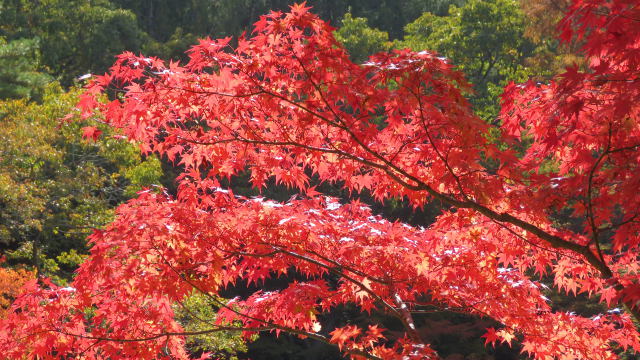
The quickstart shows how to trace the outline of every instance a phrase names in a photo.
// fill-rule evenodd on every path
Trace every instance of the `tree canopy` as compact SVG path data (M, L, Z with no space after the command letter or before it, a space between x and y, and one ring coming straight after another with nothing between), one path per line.
M502 97L501 124L487 123L475 114L464 95L471 86L447 60L429 51L396 50L373 55L362 65L355 64L334 37L331 28L302 5L294 5L289 13L273 12L261 18L250 36L241 37L231 51L229 39L204 39L189 51L189 63L181 64L124 52L108 74L94 78L78 103L82 118L91 118L98 109L108 124L139 143L144 154L157 153L180 165L181 171L177 196L149 190L118 208L115 222L91 235L91 253L68 288L45 281L30 281L0 324L0 350L11 357L143 359L188 358L184 337L226 331L242 331L246 337L261 331L286 332L336 345L342 352L355 358L437 358L416 327L416 312L440 309L491 318L497 323L483 335L488 344L520 342L523 352L537 359L612 359L622 349L640 350L640 340L634 321L640 320L638 282L639 206L637 159L640 148L640 87L637 79L640 11L631 0L575 1L562 23L562 40L580 39L589 69L570 68L547 85L534 82L508 85ZM356 194L366 191L377 201L405 198L416 209L436 200L445 205L435 222L426 228L385 220L356 198L345 202L322 194L310 183L314 177ZM551 276L557 289L598 299L609 310L592 318L557 310L545 295L541 276ZM300 192L285 203L236 195L221 183L248 168L252 185L261 189L271 178ZM184 303L195 292L221 309L203 330L186 331L176 319L173 305ZM382 313L395 319L402 331L389 331L382 323L354 324L327 328L320 315L346 303L365 313ZM301 277L281 290L255 292L227 302L215 296L222 289L243 280L253 285L288 272L293 268ZM563 210L579 223L568 227L555 220ZM123 90L122 95L103 102L104 92ZM95 128L84 128L88 137L100 136Z
M287 333L336 346L346 357L375 359L438 358L418 325L420 313L435 311L458 312L491 320L483 337L487 344L519 344L523 353L535 359L613 359L625 351L640 351L639 310L640 176L637 167L640 148L640 83L638 79L640 36L636 29L640 11L633 0L578 0L573 2L560 25L561 41L580 43L585 66L574 65L545 84L533 80L505 86L498 120L484 121L465 97L473 88L459 69L482 68L477 74L500 74L474 63L485 58L461 59L458 67L437 52L404 49L380 52L359 63L352 61L330 27L303 4L260 17L253 31L238 38L204 39L189 50L186 64L123 52L107 74L93 77L76 105L81 119L97 123L81 128L86 141L98 139L110 127L122 138L137 142L144 156L158 155L173 163L179 172L176 195L153 187L117 208L114 221L90 235L91 252L67 287L43 278L29 280L0 323L0 352L10 357L141 359L209 357L211 335L232 330L251 340L259 332ZM35 137L32 155L1 158L8 165L1 181L18 190L3 196L12 216L35 210L19 207L20 196L36 196L13 178L25 175L19 168L44 174L36 193L65 195L33 203L59 207L67 193L47 185L48 167L58 156L41 137ZM501 32L477 31L478 19L509 10L518 18L494 16L494 21L520 19L512 3L471 1L442 20L427 14L408 30L440 21L456 21L464 39L500 36ZM370 196L376 202L403 201L415 209L435 205L440 214L425 227L385 219L363 202ZM546 288L546 279L569 296L583 296L599 302L604 311L591 317L561 310ZM261 190L274 182L292 189L294 195L287 201L235 194L229 183L246 173L253 188ZM346 306L368 317L366 321L340 325L325 320L328 312ZM10 135L29 132L24 123L7 122L7 153L12 155ZM228 300L219 297L225 288L245 284L247 294ZM292 280L278 289L260 289L259 285L293 273ZM27 116L43 122L52 119L33 103ZM341 199L322 193L326 184L350 195ZM45 229L36 216L27 215L29 231ZM29 278L29 273L1 272L2 279ZM6 103L9 109L26 109L24 100ZM494 53L497 60L514 48L507 47ZM226 343L235 348L238 337L229 337ZM202 347L186 347L188 337ZM364 29L367 25L358 19L353 28ZM9 117L26 111L6 111Z
M419 51L425 49L433 50L449 58L452 63L465 73L475 92L473 101L476 113L487 119L495 119L499 110L499 103L498 99L502 89L508 80L526 80L528 75L524 60L532 55L534 47L523 35L525 30L524 23L525 19L517 3L510 0L469 0L462 7L451 6L448 16L438 16L427 12L415 21L406 25L404 39L395 43L398 48L406 47Z
M76 122L61 124L61 119L71 112L78 98L78 89L64 94L59 86L51 85L45 89L41 104L22 99L0 101L0 186L0 247L10 264L32 264L41 275L52 276L56 279L67 279L86 254L85 239L93 229L103 226L112 220L113 210L117 204L135 195L142 187L159 183L160 171L158 160L154 157L148 157L144 162L134 146L114 139L106 139L98 144L82 139L82 135L97 134L97 128L88 126L81 130L83 124Z

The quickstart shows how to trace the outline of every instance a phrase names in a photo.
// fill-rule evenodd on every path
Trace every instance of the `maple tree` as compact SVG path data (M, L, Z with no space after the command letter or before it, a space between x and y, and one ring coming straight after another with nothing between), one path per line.
M511 84L504 90L499 141L489 141L488 132L497 130L477 117L462 94L470 89L461 74L436 53L401 50L373 55L362 65L353 64L331 34L332 29L299 4L288 13L273 12L261 18L250 37L241 37L233 49L229 39L204 39L189 51L190 61L185 65L124 53L108 73L93 80L78 106L87 119L99 109L105 121L139 143L143 152L160 154L183 167L177 197L149 190L120 207L115 222L91 235L92 252L69 287L62 288L45 280L28 282L0 327L0 351L10 357L142 359L188 358L184 336L242 330L247 336L262 331L286 332L334 344L353 358L388 359L437 358L437 353L424 343L413 319L417 310L437 308L489 317L501 324L485 332L486 343L519 341L523 352L537 359L613 359L619 349L640 350L640 340L634 321L640 320L638 270L640 179L637 169L640 140L640 82L638 78L640 34L635 30L640 14L635 0L575 0L561 25L564 41L579 37L590 66L586 73L572 67L549 84ZM436 200L448 206L428 229L385 220L357 199L346 202L320 194L311 184L313 179L338 184L355 195L366 190L377 200L406 198L416 209ZM397 318L404 328L402 337L391 336L381 325L324 328L319 314L348 303L365 313L376 311ZM611 311L589 318L556 310L544 294L543 275L552 276L558 289L599 299ZM282 204L263 198L245 198L221 187L220 182L248 169L253 186L261 189L270 178L299 190L301 194ZM186 331L176 322L173 307L195 292L221 307L216 317L202 330ZM280 291L261 291L225 303L215 296L217 291L240 280L257 284L295 269L301 278ZM566 226L557 221L559 212L569 212L578 225ZM116 89L122 94L108 103L98 101L102 93ZM327 274L340 279L330 283Z

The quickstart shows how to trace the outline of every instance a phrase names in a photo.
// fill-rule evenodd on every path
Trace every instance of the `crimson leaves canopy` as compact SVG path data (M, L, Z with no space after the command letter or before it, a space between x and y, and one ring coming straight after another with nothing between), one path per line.
M449 62L430 52L396 51L374 55L364 65L353 64L331 33L332 29L300 4L286 14L274 12L261 18L250 37L241 37L232 49L231 39L203 40L190 50L190 62L184 65L123 53L109 73L94 79L79 105L84 118L99 110L107 123L141 144L142 151L159 153L183 167L177 198L149 191L120 207L116 221L91 236L92 252L69 288L30 282L0 325L0 352L10 357L136 359L189 358L184 346L185 333L174 319L172 306L194 292L209 295L242 279L254 284L294 269L305 277L280 291L261 292L223 304L218 317L205 332L229 330L238 321L247 334L258 331L287 332L335 344L348 356L376 359L438 358L416 329L412 313L428 305L493 318L502 326L486 330L487 343L519 341L524 352L536 359L613 359L619 348L640 351L640 339L633 321L639 319L639 272L640 151L640 33L637 28L640 10L634 0L577 0L561 25L564 40L582 40L589 69L570 68L549 84L511 84L504 90L500 129L490 126L475 116L464 95L471 87ZM360 202L341 203L310 188L310 176L336 184L353 193L368 191L378 200L405 198L417 208L434 199L449 206L428 229L382 219ZM397 318L404 325L404 338L391 337L381 326L325 328L317 315L348 303L366 312L379 311ZM591 318L555 311L538 278L550 274L558 289L599 299L611 311ZM261 188L270 179L300 190L301 195L285 203L236 196L218 182L249 169L253 186ZM582 225L570 227L554 222L554 215L569 208ZM104 104L96 99L114 87L122 90L117 99ZM326 282L328 273L340 278L337 285ZM487 160L499 165L487 169Z

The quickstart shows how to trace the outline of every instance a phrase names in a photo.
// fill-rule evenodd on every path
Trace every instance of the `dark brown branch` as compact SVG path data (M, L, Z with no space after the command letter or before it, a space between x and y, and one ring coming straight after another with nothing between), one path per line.
M217 326L216 328L198 331L184 332L167 332L155 334L146 337L134 338L117 338L94 336L70 333L63 330L55 329L48 330L54 332L69 336L86 339L102 341L119 342L141 342L150 341L165 337L176 336L192 336L208 334L223 331L253 331L257 332L274 330L275 328L271 326L253 328L249 327L221 326Z

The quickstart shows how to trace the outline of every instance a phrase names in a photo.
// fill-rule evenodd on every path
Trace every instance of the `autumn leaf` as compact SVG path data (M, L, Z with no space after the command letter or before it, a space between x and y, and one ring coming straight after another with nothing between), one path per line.
M82 127L82 137L88 140L97 141L100 136L103 132L96 127L92 126Z

